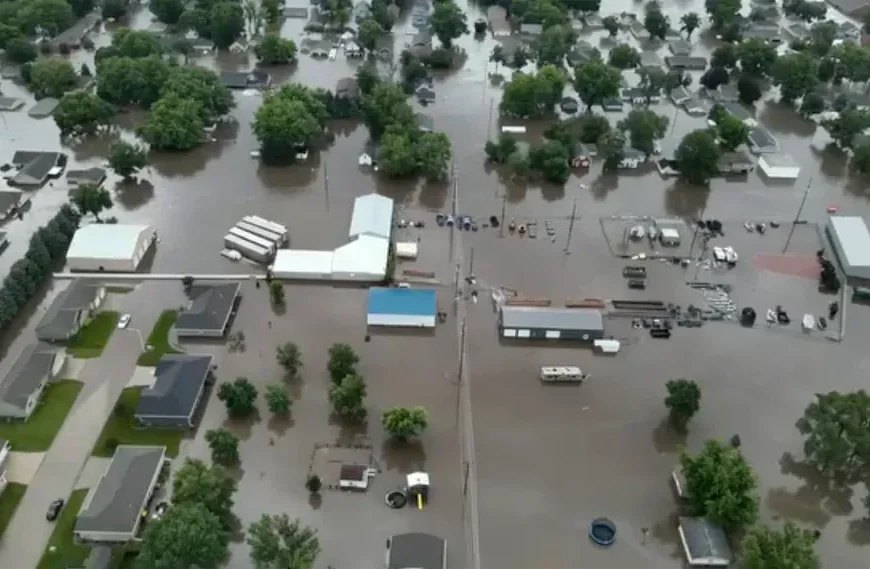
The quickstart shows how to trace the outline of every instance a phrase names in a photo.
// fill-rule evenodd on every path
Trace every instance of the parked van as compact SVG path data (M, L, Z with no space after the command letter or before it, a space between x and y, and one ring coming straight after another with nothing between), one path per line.
M573 366L546 366L541 367L540 378L542 382L549 383L581 383L588 378L588 374L584 374L579 367Z

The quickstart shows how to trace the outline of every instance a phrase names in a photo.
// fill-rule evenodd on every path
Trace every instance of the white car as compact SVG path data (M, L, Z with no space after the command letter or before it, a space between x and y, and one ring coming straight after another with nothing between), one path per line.
M132 318L130 314L123 314L120 318L117 325L117 329L125 329L130 323Z

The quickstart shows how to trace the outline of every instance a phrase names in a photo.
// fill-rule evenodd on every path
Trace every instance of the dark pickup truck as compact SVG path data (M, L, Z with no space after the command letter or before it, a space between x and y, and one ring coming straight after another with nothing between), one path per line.
M645 267L639 266L625 266L622 271L623 278L642 279L646 278L646 271Z

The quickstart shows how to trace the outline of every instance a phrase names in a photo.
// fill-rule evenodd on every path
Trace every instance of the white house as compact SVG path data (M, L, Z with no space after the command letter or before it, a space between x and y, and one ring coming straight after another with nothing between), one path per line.
M61 351L50 350L38 344L32 344L24 349L15 361L0 383L0 419L9 421L22 420L26 421L37 407L46 384L60 372L64 365L65 357Z
M134 272L157 238L155 227L146 225L100 224L95 223L78 229L73 237L67 256L67 264L70 271L97 272Z
M0 496L8 484L8 481L6 477L6 464L11 448L10 443L4 439L0 439Z

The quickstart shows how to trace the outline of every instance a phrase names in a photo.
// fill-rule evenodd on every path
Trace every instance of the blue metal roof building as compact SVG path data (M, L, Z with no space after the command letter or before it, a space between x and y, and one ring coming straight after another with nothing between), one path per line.
M367 309L367 326L389 326L434 328L436 324L437 312L436 291L432 289L422 289L373 287L368 290Z

